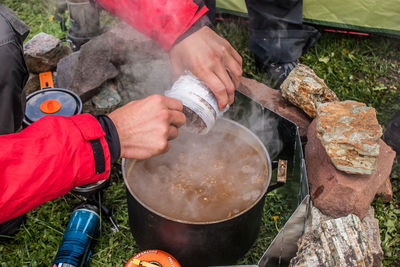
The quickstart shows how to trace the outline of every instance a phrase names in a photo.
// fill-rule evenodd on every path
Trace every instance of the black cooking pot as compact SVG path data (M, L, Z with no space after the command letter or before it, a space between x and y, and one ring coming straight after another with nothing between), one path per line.
M122 171L127 190L127 197L130 226L134 238L141 249L158 249L166 251L176 257L183 267L201 267L215 265L225 265L234 263L247 252L257 238L262 220L263 208L266 194L277 185L269 186L272 168L271 162L266 148L256 135L243 126L231 120L221 119L212 130L228 131L245 138L247 143L265 156L268 172L268 180L262 194L251 206L232 217L218 221L204 222L193 222L178 220L161 214L145 204L135 194L127 178L134 169L135 160L122 159ZM163 201L160 194L160 201Z

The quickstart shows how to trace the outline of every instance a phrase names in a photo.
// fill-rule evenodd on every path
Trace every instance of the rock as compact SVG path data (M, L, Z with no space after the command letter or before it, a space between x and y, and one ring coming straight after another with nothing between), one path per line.
M161 49L156 42L144 35L125 23L120 23L109 32L109 37L112 48L112 62L119 65L120 74L117 79L120 81L119 92L123 100L123 104L135 99L143 98L152 94L161 94L172 85L172 76L170 70L170 66L168 54Z
M374 208L371 206L368 211L367 215L366 216L362 221L362 222L364 229L363 235L366 237L367 242L369 246L374 260L373 263L373 267L380 267L382 264L383 258L384 256L383 251L381 247L381 243L379 227L379 221L374 216Z
M59 85L63 87L71 90L78 94L81 97L82 101L85 101L99 92L99 87L106 81L116 77L119 73L116 67L111 62L111 47L107 38L102 38L102 35L92 39L81 47L80 51L71 55L69 59L62 60L57 68L57 72L59 77Z
M26 84L25 87L24 86L26 96L27 96L32 93L38 90L40 90L40 83L39 76L38 74L34 74L30 73Z
M316 118L310 125L307 136L308 140L305 151L305 156L311 197L316 207L326 214L335 217L335 218L345 216L352 213L362 218L364 218L372 201L379 188L382 184L390 175L395 156L395 152L381 140L379 141L380 149L376 171L372 175L348 174L340 171L335 168L316 134Z
M377 193L377 196L381 196L384 203L388 203L393 199L393 195L392 186L390 181L390 177L388 177L378 189Z
M303 235L300 242L299 249L296 255L290 262L290 266L300 266L304 267L315 266L326 266L331 267L342 266L373 266L373 258L369 247L365 237L362 233L363 227L360 220L357 216L351 214L346 217L335 219L325 221L321 223L320 227Z
M165 53L158 45L155 41L149 38L133 28L129 25L123 22L121 22L116 26L109 31L110 32L105 33L105 37L109 39L110 45L112 50L111 61L114 65L124 65L130 62L134 62L138 59L142 61L145 59L149 60L158 58L164 54L165 56Z
M106 81L116 77L119 73L116 67L111 62L111 49L108 38L104 38L100 35L81 46L78 60L76 68L73 74L73 78L71 84L70 89L77 93L81 97L83 101L91 97L98 92L98 88Z
M117 79L120 81L121 85L119 88L119 92L123 100L123 104L135 99L140 99L153 94L163 94L165 90L171 86L172 82L168 57L165 53L161 58L149 58L143 57L141 58L137 57L136 60L130 63L120 66L120 74ZM135 56L135 53L140 53L140 50L132 53L132 56Z
M241 85L239 88L239 91L247 95L264 106L282 116L295 123L299 128L300 137L304 138L307 134L307 130L309 125L311 121L309 117L303 113L300 109L294 106L285 99L283 98L280 90L273 89L267 86L252 79L242 78Z
M306 267L311 266L342 266L381 266L383 253L380 245L379 230L379 226L377 221L374 217L374 212L372 207L369 209L368 216L361 222L357 216L351 214L346 217L335 219L322 213L316 208L311 205L311 213L308 220L308 225L302 237L298 242L299 249L296 256L290 262L290 266L302 266Z
M79 52L75 52L60 60L57 66L57 83L59 88L63 88L70 89L72 84L73 78L75 72L78 67L79 53L81 52L77 51Z
M312 69L302 64L298 64L289 74L280 87L282 91L282 96L287 99L296 106L302 109L306 114L312 118L316 117L317 111L317 104L335 101L339 100L334 92L327 87L323 80L316 75Z
M32 39L25 44L24 49L24 55L29 71L33 73L37 73L51 71L55 70L56 66L60 59L66 56L72 52L70 48L64 44L58 39L51 35L41 32L33 37Z
M353 174L371 174L375 171L376 167L377 158L379 154L379 146L378 141L382 134L382 129L376 118L375 108L368 107L363 103L352 101L343 101L341 102L335 102L319 104L318 108L317 125L317 135L336 168L342 171Z
M118 106L121 102L121 97L118 93L117 88L117 81L113 80L110 80L105 83L100 87L100 91L97 95L92 98L92 101L96 108L103 111L109 111L114 108Z

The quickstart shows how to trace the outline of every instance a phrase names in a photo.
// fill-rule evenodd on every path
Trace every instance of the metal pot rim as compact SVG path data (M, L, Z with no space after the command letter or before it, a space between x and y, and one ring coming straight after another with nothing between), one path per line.
M220 223L231 220L240 216L244 214L250 210L264 198L266 194L271 180L272 172L272 166L268 151L263 143L254 133L244 126L237 122L226 118L219 118L238 127L239 127L253 137L259 145L263 148L266 158L268 165L268 180L266 185L262 193L249 207L243 210L237 214L231 217L222 219L221 220L202 222L195 222L182 220L170 217L163 214L155 210L144 203L135 195L130 187L126 177L126 172L129 171L125 168L126 162L130 159L123 158L121 163L122 167L122 173L125 185L129 192L136 201L145 208L151 212L163 218L171 221L176 222L193 225L206 225ZM136 160L133 161L132 168Z

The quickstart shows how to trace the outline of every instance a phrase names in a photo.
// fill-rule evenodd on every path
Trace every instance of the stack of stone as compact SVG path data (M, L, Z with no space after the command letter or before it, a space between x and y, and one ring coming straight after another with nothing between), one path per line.
M308 142L306 146L306 157L308 178L310 184L311 196L315 206L325 213L334 217L340 217L352 214L364 218L376 194L381 193L379 189L388 183L395 156L395 152L381 140L382 130L376 119L375 110L355 101L344 101L321 104L318 108L317 117L311 124L308 130Z
M375 195L383 192L385 201L390 201L392 197L390 181L390 174L395 154L380 138L382 134L382 130L376 118L375 110L362 103L351 101L344 101L340 102L334 92L327 87L323 80L318 77L309 66L298 64L281 86L282 95L293 104L300 108L314 120L308 128L306 152L307 171L314 205L324 212L335 217L346 216L351 213L364 217Z
M381 140L382 130L376 118L376 114L374 109L356 101L340 101L336 96L310 68L300 64L290 74L281 86L282 94L289 101L300 108L308 115L314 119L308 129L306 151L305 155L312 202L317 209L331 218L321 223L305 234L299 242L299 253L292 261L292 266L380 266L382 257L380 247L379 230L374 242L367 242L363 239L368 231L368 225L362 227L360 220L365 219L369 211L371 203L377 194L384 194L384 201L390 201L393 195L390 183L390 174L395 156L395 152ZM376 252L371 254L370 248L378 248Z

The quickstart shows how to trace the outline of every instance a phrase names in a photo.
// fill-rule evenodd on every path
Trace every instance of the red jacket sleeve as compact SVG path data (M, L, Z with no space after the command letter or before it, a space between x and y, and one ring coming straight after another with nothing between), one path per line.
M118 16L139 31L156 41L164 50L168 51L172 46L177 38L192 26L193 23L206 13L208 9L204 6L201 8L191 0L98 0L99 3L107 10L117 16Z
M110 155L104 132L97 120L91 114L83 114L69 117L53 116L47 116L34 123L19 133L0 136L0 223L21 215L33 209L47 201L66 194L74 187L109 178L110 168ZM94 154L90 140L99 139L104 152L105 166L105 172L96 174Z

